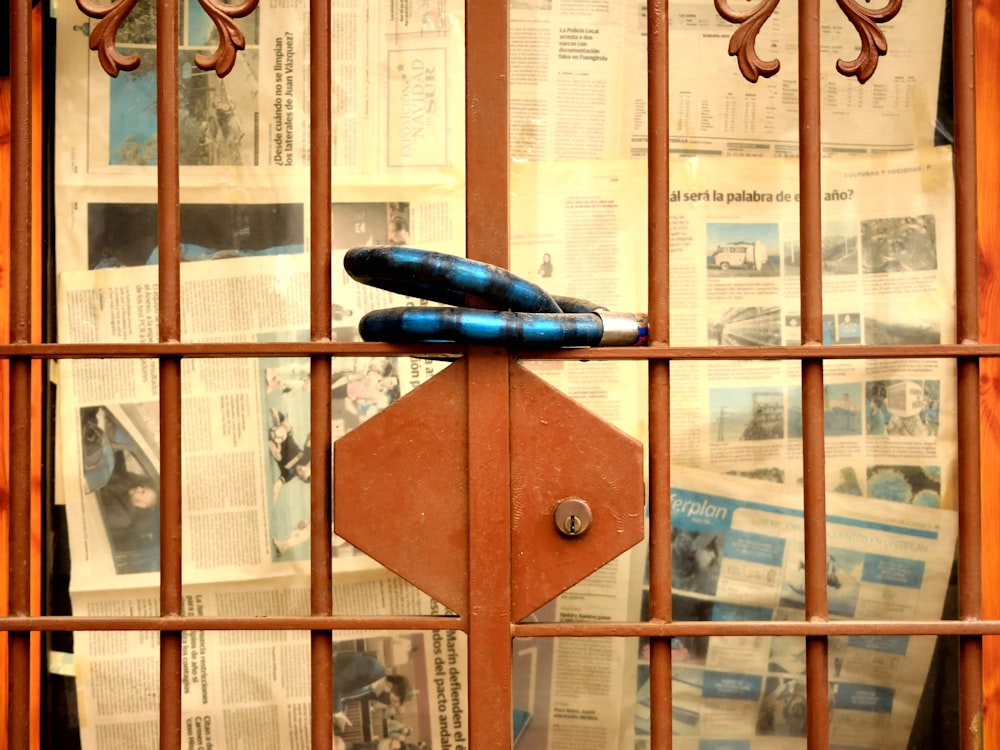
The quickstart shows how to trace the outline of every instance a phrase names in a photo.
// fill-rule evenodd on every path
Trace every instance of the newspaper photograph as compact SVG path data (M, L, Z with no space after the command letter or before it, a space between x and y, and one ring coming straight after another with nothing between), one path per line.
M307 185L280 191L267 187L188 188L180 205L180 259L183 264L199 261L301 255L310 251L308 216L311 209ZM378 187L334 188L331 209L332 250L341 251L363 245L418 245L425 248L455 254L464 248L464 209L462 192L453 186ZM152 186L128 189L109 187L86 188L69 186L58 189L58 219L65 236L59 251L60 271L100 270L158 264L156 187Z
M804 616L804 559L801 491L766 482L677 467L671 470L672 605L674 620L802 620ZM673 722L676 746L687 748L705 747L696 738L710 739L721 747L805 749L805 637L792 636L684 636L672 640ZM940 508L908 507L902 512L897 502L829 493L827 497L827 590L831 619L940 619L957 539L957 514ZM839 636L830 638L830 744L840 747L883 749L906 747L931 660L935 638L912 636ZM635 748L649 749L649 639L640 639L636 675Z

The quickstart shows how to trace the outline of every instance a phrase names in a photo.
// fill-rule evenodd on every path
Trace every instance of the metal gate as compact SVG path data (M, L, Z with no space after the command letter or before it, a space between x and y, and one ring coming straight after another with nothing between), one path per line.
M308 342L200 344L182 340L180 294L180 189L177 80L160 73L157 99L158 165L159 331L157 344L43 344L31 315L40 289L32 280L32 194L39 167L33 158L31 3L15 0L11 7L12 55L10 342L0 348L9 365L10 460L9 613L0 622L8 634L8 746L29 749L39 729L31 666L32 637L59 631L159 631L159 747L182 748L182 649L184 634L196 631L291 630L311 633L311 748L333 748L332 632L342 630L439 630L444 625L438 616L335 616L332 596L330 398L333 365L339 357L423 353L427 346L331 341L331 216L324 210L310 213L310 337ZM514 604L524 571L513 558L512 469L518 459L512 392L523 353L485 344L462 347L464 368L454 388L465 391L459 414L468 436L461 461L467 465L465 542L448 549L459 572L457 613L445 624L468 635L468 746L477 750L512 747L512 649L516 638L649 638L651 748L669 748L672 741L672 639L688 636L805 636L805 702L808 748L830 747L830 636L945 635L960 640L960 747L982 747L983 636L996 631L996 622L983 619L979 425L981 359L997 355L997 348L978 343L977 216L973 12L972 0L953 2L956 222L957 344L830 346L824 339L820 108L820 0L799 0L798 21L801 345L728 346L725 359L801 362L804 523L804 621L690 621L674 619L671 596L671 364L720 358L718 347L670 346L670 279L669 79L666 2L649 2L646 15L648 48L648 347L531 352L532 359L642 362L648 369L648 459L649 581L648 620L616 623L524 622ZM957 363L959 549L957 620L830 620L824 429L824 362L847 359L954 359ZM309 563L311 580L309 616L211 617L183 613L181 510L181 361L187 359L281 356L309 357L313 459L310 526L328 533L313 534ZM42 561L32 554L31 540L39 509L33 505L31 435L32 369L54 359L156 358L160 388L160 607L156 615L87 617L38 614L31 587ZM467 257L506 268L509 264L509 43L507 2L469 2L466 9L466 231ZM331 3L314 1L309 6L311 205L331 205ZM177 71L178 2L157 0L157 70ZM562 542L555 532L537 542L542 557ZM447 502L428 498L428 513L454 514ZM753 41L739 59L753 72Z

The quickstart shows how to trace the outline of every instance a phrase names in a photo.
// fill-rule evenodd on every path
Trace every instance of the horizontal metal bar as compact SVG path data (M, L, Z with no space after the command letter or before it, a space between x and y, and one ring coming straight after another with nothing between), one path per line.
M195 358L274 357L306 357L310 355L341 356L416 356L439 357L461 354L464 350L453 345L414 344L405 345L359 342L344 343L324 342L289 342L198 343L192 342L76 344L70 343L30 344L0 344L0 359L27 357L40 360L49 359L154 358L162 356L175 356ZM537 351L515 350L515 357L525 360L617 361L686 360L715 361L745 360L860 359L913 359L976 357L1000 357L1000 344L965 343L938 345L871 345L728 347L711 346L579 348Z
M719 621L564 623L520 623L511 625L511 637L656 637L746 635L774 636L913 635L1000 635L1000 620L884 621L876 620L816 621ZM0 632L166 631L273 630L467 630L467 620L457 616L307 616L263 616L229 617L167 615L147 617L35 616L0 616Z
M448 346L427 344L399 345L361 342L341 343L323 341L214 343L173 341L149 343L98 343L0 344L0 359L15 357L28 357L36 359L108 359L152 358L175 356L197 358L256 357L307 357L311 355L342 356L430 356L459 355L462 351L453 344Z
M667 637L690 636L835 636L858 635L1000 635L1000 620L906 621L814 621L693 621L618 623L525 623L512 625L512 636L517 638L540 637Z
M12 616L0 617L0 632L23 632L27 631L52 632L114 631L269 630L465 630L467 623L459 616L420 616L416 615L398 616L267 616L223 617L170 615L146 617L117 616L107 617L57 615L53 616Z
M956 344L898 345L865 345L741 346L608 347L604 348L547 350L543 352L517 351L517 357L526 360L691 360L714 361L745 360L792 360L815 359L843 360L848 359L882 359L984 357L1000 357L1000 344L970 343Z

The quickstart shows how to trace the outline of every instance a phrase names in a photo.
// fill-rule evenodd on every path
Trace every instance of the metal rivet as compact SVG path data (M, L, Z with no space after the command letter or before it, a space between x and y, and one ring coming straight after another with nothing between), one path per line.
M554 518L557 529L564 535L570 537L577 537L585 533L589 527L592 520L592 515L589 505L579 497L570 497L560 501L554 510Z

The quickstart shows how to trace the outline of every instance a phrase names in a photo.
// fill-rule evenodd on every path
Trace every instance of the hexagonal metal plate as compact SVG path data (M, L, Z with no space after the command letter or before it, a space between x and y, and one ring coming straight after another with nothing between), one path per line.
M518 364L510 367L512 618L520 620L643 539L644 493L641 443L608 424ZM460 615L468 612L468 385L466 364L462 359L334 443L334 520L337 534ZM589 504L593 517L586 533L572 538L558 531L553 514L561 499L578 496Z
M645 495L643 477L643 449L641 443L609 424L522 367L511 367L512 559L512 617L517 622L643 539ZM588 503L593 517L585 534L568 538L558 530L553 513L563 498L579 497Z
M452 610L461 614L467 612L468 590L468 513L467 508L468 436L466 366L460 361L451 365L382 412L334 442L334 532Z

